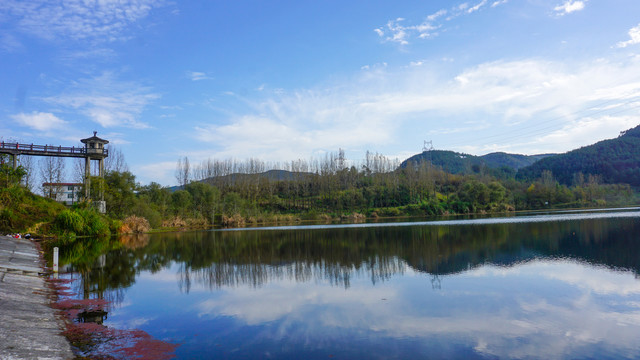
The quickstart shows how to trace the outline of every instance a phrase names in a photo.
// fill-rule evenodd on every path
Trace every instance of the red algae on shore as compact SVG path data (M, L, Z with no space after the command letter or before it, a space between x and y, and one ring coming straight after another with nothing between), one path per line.
M83 321L88 316L106 314L109 301L101 299L75 299L70 297L78 295L69 291L71 287L65 286L77 280L70 279L51 279L47 280L59 299L52 305L65 319L66 329L63 333L75 348L79 356L91 359L139 359L143 360L152 359L170 359L175 358L174 351L179 345L155 339L145 331L139 330L123 330L110 328L101 324L89 321Z

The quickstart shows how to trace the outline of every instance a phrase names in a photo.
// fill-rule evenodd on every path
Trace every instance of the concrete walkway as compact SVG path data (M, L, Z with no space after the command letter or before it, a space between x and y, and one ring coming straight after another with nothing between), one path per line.
M55 317L55 311L49 306L50 302L47 296L53 292L46 286L43 276L39 275L44 271L36 246L29 240L0 236L0 359L6 360L21 359L73 359L74 355L68 342L61 334L64 328L63 321Z

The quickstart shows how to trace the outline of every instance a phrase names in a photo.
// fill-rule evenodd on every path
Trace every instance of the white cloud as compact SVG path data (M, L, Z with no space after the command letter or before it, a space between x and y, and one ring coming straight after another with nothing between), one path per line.
M616 281L611 281L612 274L602 269L596 269L582 266L572 263L559 263L548 262L542 267L538 273L540 276L561 281L586 291L602 295L613 295L623 297L640 295L640 283L634 275L632 271L626 271L618 270L616 274ZM640 308L637 303L634 306Z
M204 123L196 127L193 136L204 143L216 145L208 151L209 156L245 158L259 156L264 160L283 161L309 157L324 151L334 151L338 148L362 152L366 149L385 152L385 147L397 146L407 149L406 141L416 141L416 147L423 145L419 134L440 134L435 147L481 154L497 149L522 153L566 151L617 135L619 131L635 126L640 112L634 104L640 100L640 58L625 63L597 61L571 65L539 60L499 61L482 64L445 77L434 63L392 69L385 67L371 67L363 69L358 77L346 79L330 87L279 93L264 91L262 100L252 101L244 99L251 108L248 112L228 118L225 124Z
M118 329L138 329L152 321L156 319L156 317L150 317L146 318L138 317L132 317L134 318L118 321L113 321L109 323L110 327ZM122 305L119 306L122 308Z
M467 3L463 3L452 7L450 10L442 9L432 14L427 16L423 22L416 25L404 25L405 19L401 17L387 22L385 26L373 30L382 38L384 42L394 42L403 45L408 45L411 38L415 37L423 39L432 38L439 35L445 23L461 16L470 14L479 10L487 4L489 0L482 0L473 6L471 6ZM508 0L501 0L493 3L491 7L495 7L506 2ZM448 15L445 19L444 15Z
M148 16L153 8L165 5L165 1L149 0L108 0L94 1L32 0L28 1L14 0L7 0L0 3L0 14L8 14L17 19L14 25L20 30L48 40L61 39L112 41L127 39L127 29L133 24Z
M506 3L509 1L507 0L497 0L499 1L494 1L491 6L491 7L495 7Z
M298 312L302 308L314 305L338 302L343 306L353 308L361 306L376 306L382 303L381 298L392 298L395 294L386 289L369 288L364 292L349 292L337 287L312 285L296 286L296 288L302 287L301 291L292 291L292 285L280 281L268 285L269 289L262 292L265 297L255 297L255 291L244 288L236 289L233 294L226 291L221 299L203 301L198 306L200 316L214 316L218 314L237 317L251 325L277 320L292 313ZM336 319L327 319L328 322Z
M468 9L467 8L467 13L472 13L479 10L482 7L486 5L488 0L482 0L481 2L472 7Z
M187 77L193 81L195 81L211 79L206 73L202 72L189 71L188 73L187 71Z
M561 5L556 6L553 10L557 12L555 13L560 16L572 13L578 11L583 10L585 7L586 0L585 1L567 0L566 2Z
M386 24L386 30L383 28L373 29L380 37L384 37L385 41L395 42L404 45L408 44L407 38L408 36L408 31L414 30L414 27L408 27L401 25L401 22L405 20L402 18L398 18L390 21ZM390 33L392 35L387 36L386 33Z
M158 94L152 93L150 88L138 84L134 82L119 82L112 73L106 72L100 76L81 80L75 83L71 91L60 95L43 98L47 103L77 111L87 116L93 121L106 128L123 126L133 128L145 128L150 126L138 118L148 104L159 98Z
M143 183L149 183L152 181L166 185L171 184L175 184L177 181L174 176L176 167L176 162L179 156L175 155L176 161L166 161L148 164L139 166L135 164L131 166L133 172L139 176L139 180ZM171 281L175 282L175 274Z
M372 337L412 339L419 342L426 339L471 346L481 355L499 358L538 358L553 359L590 357L593 343L613 357L633 357L637 349L637 335L640 328L640 309L636 301L620 303L613 302L640 294L640 289L632 272L620 272L586 266L568 261L535 261L508 268L486 266L454 276L443 276L442 289L435 292L425 288L427 278L409 269L401 281L367 286L366 277L360 280L355 275L348 291L322 283L296 283L274 277L258 289L247 286L219 290L215 299L207 299L197 305L199 315L206 318L228 316L249 325L275 323L280 325L262 336L282 337L281 342L297 340L283 335L291 327L304 337L325 341L340 333L369 333ZM523 278L543 279L554 291L539 291L540 286L531 288Z
M619 133L620 129L628 129L640 125L637 116L610 116L606 115L601 117L590 117L578 119L563 126L559 129L553 131L546 135L539 136L526 142L529 147L534 149L538 148L543 149L551 146L566 151L574 149L585 143L584 139L590 139L587 143L593 143L602 140L616 137Z
M441 9L435 13L428 16L427 17L427 21L434 21L443 16L447 14L447 10L445 9Z
M626 41L617 43L617 47L624 48L630 45L634 45L640 43L640 24L638 24L638 26L631 28L628 33L630 39Z
M47 113L35 111L29 114L22 113L11 116L19 125L25 126L38 131L47 132L53 130L62 128L67 125L67 122L59 118L51 113Z

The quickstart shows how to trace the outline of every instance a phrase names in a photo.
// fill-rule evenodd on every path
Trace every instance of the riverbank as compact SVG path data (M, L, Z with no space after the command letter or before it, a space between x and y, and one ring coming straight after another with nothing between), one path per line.
M44 271L41 259L36 246L32 241L25 239L17 239L5 236L0 236L0 339L0 359L73 359L74 355L66 338L61 334L64 329L63 321L57 317L54 309L50 307L52 291L46 284L43 275Z

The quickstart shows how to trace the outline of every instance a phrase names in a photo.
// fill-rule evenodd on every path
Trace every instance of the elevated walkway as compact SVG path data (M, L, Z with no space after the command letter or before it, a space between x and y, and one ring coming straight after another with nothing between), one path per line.
M96 156L97 151L83 147L68 147L48 145L25 144L15 143L0 142L0 153L15 155L48 156L65 157L86 158L87 155ZM108 149L100 150L99 156L108 157Z

